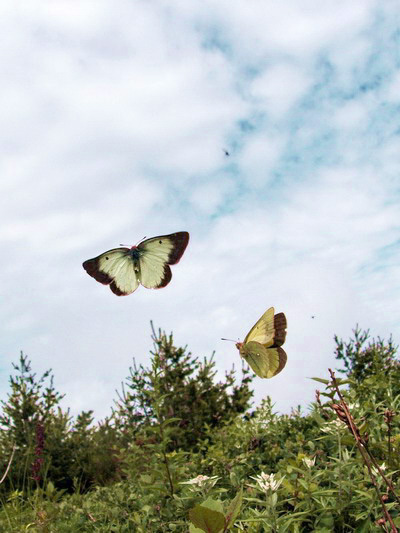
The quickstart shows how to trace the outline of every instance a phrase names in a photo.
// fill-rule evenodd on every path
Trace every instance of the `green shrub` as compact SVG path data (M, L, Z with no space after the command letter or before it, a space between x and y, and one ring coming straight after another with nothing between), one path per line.
M204 438L207 428L213 428L224 424L239 413L244 413L250 406L251 391L250 384L253 378L245 370L240 385L235 385L235 374L233 369L225 375L225 381L215 382L216 371L213 357L200 361L190 353L186 351L186 347L178 348L174 346L172 334L168 336L159 330L157 335L153 329L154 352L151 352L153 364L150 368L135 364L130 369L130 373L117 401L113 416L113 420L127 443L135 439L140 443L146 430L160 417L164 419L178 418L170 438L169 449L196 450L200 441ZM162 398L162 403L159 407L159 413L155 412L155 398ZM154 361L158 362L155 375Z
M396 355L392 342L374 341L366 345L367 335L357 331L355 338L347 343L337 340L337 359L344 361L344 381L331 376L316 379L322 387L306 415L298 409L287 415L275 414L271 398L266 397L260 406L251 412L247 409L251 393L248 379L237 386L228 375L223 383L214 383L215 372L212 360L200 363L183 349L174 347L172 337L153 333L154 347L150 368L134 367L112 417L94 426L92 412L81 413L74 422L60 410L52 382L45 388L44 383L50 374L36 381L27 361L23 359L24 377L13 378L9 401L3 403L3 430L1 438L4 471L17 437L18 445L13 462L2 488L3 507L0 512L0 532L115 532L162 533L172 531L190 533L234 531L283 533L376 532L400 526L400 501L397 491L400 470L399 391ZM30 478L30 492L25 488L44 435L43 458L39 471L43 476L39 484ZM192 421L185 403L179 400L186 394L193 405ZM71 484L63 486L63 476Z

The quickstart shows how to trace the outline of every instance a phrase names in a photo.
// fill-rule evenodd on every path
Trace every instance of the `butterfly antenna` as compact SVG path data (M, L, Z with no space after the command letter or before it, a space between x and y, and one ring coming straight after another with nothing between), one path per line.
M134 248L138 246L138 244L139 244L146 239L146 236L144 237L137 242L132 248ZM131 247L130 245L126 244L119 244L119 246Z
M237 341L232 339L222 338L221 339L221 340L235 342L235 343L239 341Z
M147 238L145 235L143 238L138 241L135 245L136 246L137 246Z

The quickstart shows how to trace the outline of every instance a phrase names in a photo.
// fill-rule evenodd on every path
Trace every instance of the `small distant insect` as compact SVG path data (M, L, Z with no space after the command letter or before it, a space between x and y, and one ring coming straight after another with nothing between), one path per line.
M172 275L169 265L178 263L184 252L189 241L189 233L184 231L171 234L154 237L143 241L139 244L130 248L126 247L112 249L92 259L87 260L83 263L83 267L89 275L102 284L109 285L112 292L119 296L128 295L135 291L141 283L146 288L163 288L170 282Z
M230 153L225 149L223 149L223 151L225 155L226 156L230 156Z
M315 317L315 315L312 315L311 318L314 319Z
M279 313L274 316L274 308L270 307L261 317L246 336L244 342L237 342L236 346L241 356L258 376L262 378L271 378L279 373L286 366L287 356L281 345L285 342L286 336L287 321L284 313Z

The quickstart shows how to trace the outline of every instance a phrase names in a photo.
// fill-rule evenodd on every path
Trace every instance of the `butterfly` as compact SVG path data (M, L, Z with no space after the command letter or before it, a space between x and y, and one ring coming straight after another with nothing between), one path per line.
M83 263L83 267L89 275L102 284L109 285L112 292L119 296L128 295L135 291L141 283L146 288L163 288L170 282L172 275L169 265L178 263L184 252L189 241L189 233L184 231L162 236L154 237L143 241L136 246L111 249L92 259L87 260Z
M245 338L244 342L237 342L236 345L242 358L248 363L257 376L264 378L271 378L279 373L286 366L287 356L281 345L285 342L287 322L284 312L274 315L274 308L270 307L262 316L251 329Z

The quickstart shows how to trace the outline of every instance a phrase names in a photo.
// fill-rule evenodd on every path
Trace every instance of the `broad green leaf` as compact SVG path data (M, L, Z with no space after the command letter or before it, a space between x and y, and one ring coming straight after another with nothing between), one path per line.
M202 505L197 505L189 511L189 517L194 526L207 533L217 533L223 530L225 526L225 518L223 513L211 509Z
M227 530L231 525L233 525L240 511L241 506L242 502L243 492L243 488L241 488L233 500L231 501L229 506L225 517L226 519L226 526Z
M218 500L214 500L211 498L207 498L201 505L211 510L219 512L223 514L224 512L224 508L222 502Z

